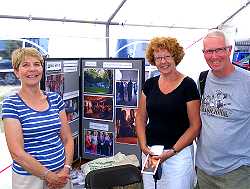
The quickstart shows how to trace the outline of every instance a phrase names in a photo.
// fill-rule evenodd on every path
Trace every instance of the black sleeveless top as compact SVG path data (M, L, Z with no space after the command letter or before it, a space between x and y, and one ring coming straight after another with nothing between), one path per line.
M147 80L143 86L143 91L146 96L146 107L149 119L146 129L146 133L147 145L151 146L154 145L164 145L164 148L167 149L171 148L183 134L189 126L189 122L186 103L189 101L196 100L200 99L198 90L196 84L193 79L189 77L185 77L178 87L171 92L167 94L161 92L158 84L159 76L157 76Z

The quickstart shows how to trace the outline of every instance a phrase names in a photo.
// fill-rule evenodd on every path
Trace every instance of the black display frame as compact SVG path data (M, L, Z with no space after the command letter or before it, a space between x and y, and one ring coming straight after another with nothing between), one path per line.
M80 151L79 147L80 141L81 136L79 131L81 130L81 115L80 106L81 108L80 99L80 91L79 87L80 85L79 81L80 77L80 58L44 58L44 63L43 76L40 84L40 88L45 91L51 91L59 93L62 97L65 103L65 109L68 121L72 131L72 135L74 139L74 145L78 149L74 149L75 154L73 160L74 162L80 159ZM52 86L52 83L58 85L58 87ZM75 144L77 142L77 147ZM51 84L47 83L51 82Z
M141 151L137 142L133 144L134 140L130 140L131 138L125 136L122 140L118 141L117 128L118 113L125 112L131 117L131 112L135 112L139 104L140 92L145 79L145 58L81 58L80 79L81 86L80 87L80 99L82 106L82 129L80 132L82 136L80 146L81 157L85 159L95 159L101 157L105 157L114 155L119 152L127 155L131 154L135 154L140 161L141 158ZM113 140L112 153L106 153L98 152L98 147L91 152L87 147L89 142L87 140L89 134L92 134L94 139L94 144L101 143L99 140L101 135L110 135ZM112 87L108 86L105 83L105 79L101 80L96 89L86 87L85 85L90 86L95 85L91 81L91 79L84 79L85 75L90 75L89 72L93 73L97 76L100 72L110 76L110 70L113 70L113 78ZM122 83L126 86L129 86L129 81L125 78L129 76L133 86L137 86L136 88L137 92L132 92L132 98L130 94L130 102L128 95L125 101L119 101L117 89L118 82ZM113 118L108 117L109 113L100 112L87 114L87 104L95 104L99 102L104 103L104 106L109 107L110 100L109 97L113 99L112 110L113 114ZM103 82L105 87L110 89L104 92L97 92L100 90L105 91L99 88ZM136 95L136 105L132 102ZM117 75L120 75L121 79L117 79ZM111 87L114 92L109 92ZM135 132L135 128L133 128L133 133ZM132 138L134 139L134 134L132 134ZM119 119L120 123L121 119Z

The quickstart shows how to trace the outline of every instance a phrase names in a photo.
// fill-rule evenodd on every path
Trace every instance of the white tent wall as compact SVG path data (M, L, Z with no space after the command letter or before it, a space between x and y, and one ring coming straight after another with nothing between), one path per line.
M5 26L1 28L0 35L0 39L40 38L49 38L48 53L49 57L59 57L57 58L66 57L105 57L106 53L105 38L105 26L103 25L84 24L68 23L57 22L39 21L34 21L6 19L0 19L0 25Z
M135 25L139 24L143 25L157 25L173 27L202 28L210 28L215 27L225 20L229 16L243 4L247 0L188 0L190 1L176 0L173 1L169 0L128 0L123 6L113 20L115 22L121 22L127 25Z
M201 52L202 46L200 39L204 36L208 29L219 26L224 21L243 6L249 4L249 0L232 1L224 0L196 0L184 1L178 0L174 1L162 0L148 1L150 0L111 0L107 1L93 0L74 0L70 1L66 0L53 0L55 1L44 0L40 3L30 0L19 1L15 0L9 0L2 4L0 8L0 23L1 27L0 34L0 39L37 38L49 38L49 44L48 51L49 57L105 57L107 54L106 50L107 40L106 36L108 35L109 39L109 56L115 56L117 40L122 38L131 39L138 39L148 40L155 36L169 36L176 37L184 47L186 54L182 62L177 68L196 79L198 72L207 68ZM226 23L231 28L237 28L237 38L249 36L250 30L247 25L250 11L249 6L238 13L230 22ZM117 14L112 17L119 5L122 5ZM107 33L107 21L110 19L109 32ZM230 35L235 35L232 29ZM89 21L91 23L84 23Z
M69 24L67 23L62 29L61 35L54 35L49 38L49 47L48 52L50 57L106 57L106 47L105 28L103 25L99 25L83 24L84 25L76 24Z
M106 21L117 7L118 7L122 0L104 0L106 1L98 0L70 0L72 1L66 0L41 0L43 1L25 0L20 1L18 0L8 0L1 4L0 11L1 15L9 15L24 16L46 18L71 19L72 20L87 20L91 21L97 20L101 21Z
M49 57L63 58L86 57L105 57L106 54L105 49L105 39L93 38L86 38L66 37L52 37L54 38L50 38L49 45Z
M65 58L70 57L106 57L106 49L105 26L101 25L68 23L56 22L33 21L21 20L14 21L10 19L7 23L5 19L4 21L6 26L1 31L3 39L14 39L32 37L50 38L49 39L48 53L49 57ZM111 57L116 57L117 43L117 39L128 39L149 40L153 37L158 36L169 36L176 37L185 49L185 56L178 68L181 71L185 74L190 76L194 79L197 80L199 72L208 68L204 60L202 52L202 41L201 39L207 31L206 29L176 29L156 27L148 28L149 27L113 26L110 29L110 49L109 53Z
M200 71L208 68L206 63L205 63L201 49L202 49L201 40L200 40L205 34L209 30L203 29L198 30L196 29L177 29L154 27L150 28L146 27L142 27L122 26L118 27L114 26L110 28L111 37L112 35L110 46L110 55L115 56L116 47L118 39L130 39L145 40L149 40L154 37L159 36L167 36L176 37L185 50L185 55L183 61L179 64L177 68L185 74L189 75L196 80Z
M118 39L132 39L145 40L149 40L154 37L159 36L167 36L176 37L185 50L185 55L182 61L176 68L185 74L190 76L197 81L200 71L208 69L208 67L203 56L202 50L203 46L202 43L202 39L208 31L208 29L195 29L173 28L151 27L144 27L122 26L118 27L113 25L110 30L112 35L110 49L114 52L110 52L111 56L115 56L116 44ZM221 28L225 32L227 36L233 43L233 39L235 39L236 32L236 28L234 26L230 26L226 26Z
M226 24L236 28L236 32L235 39L250 39L250 29L249 25L250 19L250 5L247 6L247 7L240 12L231 20Z
M190 0L186 1L182 0L88 0L44 0L40 1L30 0L8 0L2 2L0 8L0 40L14 40L22 38L49 38L48 51L49 57L107 57L106 51L109 41L109 56L116 56L117 39L130 39L149 40L153 37L158 36L169 36L176 37L185 49L185 55L183 60L177 68L185 74L196 80L200 71L208 69L202 53L202 38L209 29L221 26L232 39L250 39L250 29L249 25L250 13L250 0ZM0 152L5 155L1 159L0 166L0 170L11 164L11 159L8 153L6 144L0 141ZM11 189L11 168L5 175L1 174L0 188ZM4 140L4 134L1 133L0 139Z
M0 24L6 26L1 29L1 39L14 39L32 37L50 38L49 39L48 53L49 57L105 57L106 53L105 36L105 25L84 24L74 23L52 22L47 21L25 20L0 19ZM199 42L193 46L191 45L201 38L208 31L205 29L180 29L156 27L143 27L121 26L110 26L110 33L110 53L111 58L116 56L115 52L118 39L138 39L149 40L153 37L158 36L169 36L176 37L186 50L186 54L182 63L177 67L186 74L196 79L198 72L207 68L205 63L201 63L203 59Z

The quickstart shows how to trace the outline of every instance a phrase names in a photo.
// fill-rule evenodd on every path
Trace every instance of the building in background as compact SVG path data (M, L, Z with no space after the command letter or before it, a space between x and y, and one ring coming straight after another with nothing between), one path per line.
M235 47L233 57L233 62L234 64L239 66L250 71L250 39L247 39L243 40L237 40L235 43Z

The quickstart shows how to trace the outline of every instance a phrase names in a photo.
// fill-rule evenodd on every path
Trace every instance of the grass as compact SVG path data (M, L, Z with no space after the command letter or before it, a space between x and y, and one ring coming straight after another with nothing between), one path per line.
M96 93L102 93L107 94L109 91L110 90L106 88L94 87L86 87L84 88L85 92Z

